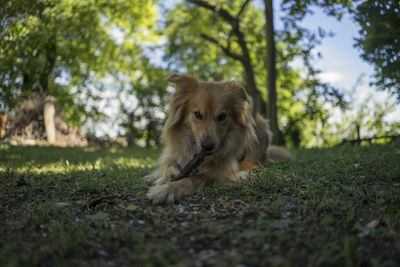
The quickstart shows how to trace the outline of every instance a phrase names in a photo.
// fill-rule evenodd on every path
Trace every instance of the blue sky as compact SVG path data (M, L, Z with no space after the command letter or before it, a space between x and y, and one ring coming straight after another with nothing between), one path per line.
M306 17L302 25L310 29L316 30L319 27L335 34L333 37L327 37L323 39L322 44L315 49L322 54L322 58L315 62L316 67L323 71L321 78L326 81L330 82L334 85L340 87L349 88L354 85L359 75L364 74L366 75L366 80L370 79L373 72L373 67L361 59L359 49L354 47L354 39L358 34L359 26L354 23L348 15L345 15L339 22L336 18L328 16L322 12L322 10L318 8L313 8L313 14ZM279 5L280 1L275 1L275 10L279 12ZM279 27L279 22L277 21L277 27Z
M318 59L314 62L314 66L322 71L320 77L322 81L327 82L336 87L346 91L351 90L356 83L360 75L364 75L362 83L357 86L355 94L355 106L365 102L369 95L373 95L373 99L378 102L383 103L389 98L391 102L395 102L395 98L386 92L377 91L374 86L370 86L369 83L374 80L373 76L374 72L373 66L365 61L361 57L361 49L354 47L355 40L359 35L360 26L353 21L349 15L344 15L340 21L335 18L327 15L319 8L312 8L313 13L305 18L301 25L312 30L317 30L319 26L328 32L333 32L335 36L323 38L321 45L317 46L315 53L320 52L323 58ZM275 16L274 23L276 28L282 27L280 20L280 8L281 0L273 0ZM397 105L394 111L386 115L384 119L388 122L399 121L400 115L400 105ZM340 113L337 109L333 113L333 121L340 121ZM256 5L263 9L262 0L255 0Z
M316 60L314 65L323 72L321 75L321 79L334 85L340 88L349 88L354 85L358 77L362 74L366 75L366 81L373 73L373 67L361 59L359 49L354 47L354 39L358 34L359 26L352 21L349 15L344 15L340 21L333 17L327 15L319 8L313 7L311 15L307 15L301 25L311 30L315 31L320 27L326 31L335 33L333 37L325 37L320 45L316 48L315 52L321 52L322 58ZM283 28L280 18L282 15L280 8L282 0L273 0L274 16L275 29L279 29ZM263 4L261 0L256 0L254 3L261 8L263 8Z

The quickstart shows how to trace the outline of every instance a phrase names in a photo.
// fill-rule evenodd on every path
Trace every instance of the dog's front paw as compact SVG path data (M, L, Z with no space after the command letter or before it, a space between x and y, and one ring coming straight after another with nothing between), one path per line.
M172 181L172 180L180 174L180 170L176 167L174 166L166 169L161 177L157 179L155 183L158 185L162 185Z
M153 204L170 203L174 203L174 201L178 199L176 199L175 190L167 184L164 184L160 185L155 185L150 188L148 193L146 194L147 198L151 200Z
M237 173L239 174L238 175L239 179L247 179L249 175L249 171L241 171Z

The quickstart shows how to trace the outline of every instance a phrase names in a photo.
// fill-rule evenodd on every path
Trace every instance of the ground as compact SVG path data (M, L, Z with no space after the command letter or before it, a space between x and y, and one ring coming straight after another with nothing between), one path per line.
M230 187L220 188L213 186L203 189L197 194L173 205L154 206L144 197L149 184L141 178L154 167L158 151L141 149L91 147L87 148L28 147L0 146L0 266L34 265L49 266L160 266L164 265L191 266L213 265L218 266L324 266L328 265L367 266L400 266L400 144L364 146L343 146L327 149L296 150L296 161L257 168L247 180Z

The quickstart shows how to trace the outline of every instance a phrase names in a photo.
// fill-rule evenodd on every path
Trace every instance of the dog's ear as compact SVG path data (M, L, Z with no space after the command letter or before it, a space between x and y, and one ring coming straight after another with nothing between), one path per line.
M171 82L175 84L177 89L172 95L170 101L169 111L169 115L164 128L165 135L169 135L167 133L177 125L178 125L182 122L184 117L187 104L192 91L196 89L198 85L197 77L174 73L166 78L166 81Z
M228 92L239 102L243 102L251 104L250 103L250 98L245 88L238 83L233 81L229 81L231 82L227 82L228 86Z
M249 140L254 140L249 142L249 147L251 150L253 145L259 142L256 135L255 130L255 124L254 119L252 113L252 99L247 93L245 88L239 84L235 82L229 82L228 86L232 99L231 97L233 112L233 116L236 123L242 127L247 129L248 135Z
M250 103L250 98L245 88L239 85L237 85L236 92L238 94L239 98L245 102Z
M247 93L245 88L239 84L235 82L229 82L228 85L229 91L231 95L233 104L233 111L235 118L235 119L238 123L242 125L246 125L248 122L251 116L251 101L249 96Z
M181 74L175 73L173 73L167 77L166 80L167 81L175 84L177 89L184 89L188 90L197 88L198 82L198 80L196 76L192 76Z

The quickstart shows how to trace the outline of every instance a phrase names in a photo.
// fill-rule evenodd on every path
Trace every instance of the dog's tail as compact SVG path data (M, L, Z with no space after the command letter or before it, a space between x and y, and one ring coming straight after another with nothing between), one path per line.
M274 145L270 145L267 150L267 161L272 163L277 162L292 160L293 159L293 155L288 151L285 149Z
M255 129L258 140L258 142L252 145L253 149L251 151L251 155L255 163L265 164L277 162L285 161L293 159L293 157L291 153L283 148L277 146L271 145L272 138L273 136L269 125L269 121L261 116L262 115L257 114L255 121Z

